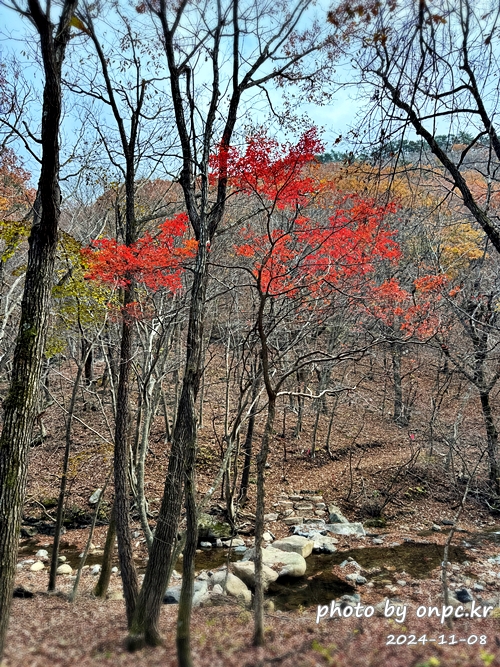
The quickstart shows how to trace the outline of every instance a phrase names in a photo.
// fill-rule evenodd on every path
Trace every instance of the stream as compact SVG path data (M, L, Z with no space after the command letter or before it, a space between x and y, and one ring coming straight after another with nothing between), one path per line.
M424 579L429 577L432 570L440 565L443 555L443 547L430 543L405 542L396 545L365 547L329 554L312 554L306 559L307 567L305 575L301 578L283 577L269 587L267 597L273 599L276 609L289 610L321 604L325 601L340 597L345 594L352 594L356 589L343 581L331 572L332 567L351 557L365 570L374 570L372 574L365 574L366 578L373 583L376 588L386 586L393 572L401 573L405 572L410 578ZM500 532L498 528L485 533L471 534L459 541L467 547L459 546L451 546L449 557L451 563L461 563L466 560L474 560L474 551L485 539L500 544ZM196 556L195 570L206 570L215 569L227 562L228 549L213 548L201 550ZM81 549L66 541L61 541L59 552L75 570L79 566ZM33 557L39 547L36 539L21 540L19 555L26 558ZM102 560L102 550L87 556L86 565L100 564ZM142 558L136 560L136 565L140 573L145 571L146 562ZM243 554L232 553L231 561L240 560ZM177 571L182 571L182 562L180 559L175 566ZM47 546L47 550L51 556L51 547Z

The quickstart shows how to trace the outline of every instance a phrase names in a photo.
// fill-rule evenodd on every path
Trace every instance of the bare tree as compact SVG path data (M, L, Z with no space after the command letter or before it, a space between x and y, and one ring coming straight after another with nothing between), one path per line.
M497 499L500 495L500 471L498 457L498 432L494 416L494 409L492 403L492 393L500 377L498 350L500 342L498 324L498 313L497 306L498 300L497 275L487 281L486 272L482 266L478 265L475 270L475 279L469 282L451 304L455 316L461 326L460 340L454 343L442 336L440 340L440 348L453 367L469 381L479 394L481 409L486 436L486 448L489 472L489 484L492 493Z
M384 152L393 165L404 161L405 139L415 133L421 140L411 142L414 150L421 150L421 161L428 160L429 150L434 157L434 164L441 167L442 183L448 186L448 196L457 196L486 234L494 247L500 252L500 227L495 199L497 194L500 162L500 141L494 121L500 104L500 88L496 74L499 65L494 36L498 30L500 18L499 3L492 1L480 6L470 0L441 0L432 3L422 0L420 2L386 3L366 3L357 33L359 49L354 58L371 101L364 127L370 137L389 149ZM470 172L477 174L486 184L480 191L471 184ZM329 12L329 21L335 24L342 19L342 11ZM348 2L342 8L349 13Z
M29 240L28 264L21 308L21 318L14 356L11 384L4 405L4 418L0 444L0 561L2 565L0 576L0 656L2 655L9 617L13 588L21 519L27 475L28 451L37 403L38 388L47 329L50 298L60 215L59 160L60 149L59 138L62 99L61 70L70 36L70 21L76 9L78 0L64 0L59 20L54 24L50 15L50 3L45 13L37 0L28 0L24 10L16 1L10 6L32 22L39 39L45 76L41 133L42 159L37 198L34 208L34 218Z
M83 78L79 72L76 82L69 83L72 89L97 100L110 110L113 120L116 142L106 135L101 122L95 124L95 130L100 136L109 160L123 180L124 214L117 231L127 246L135 243L145 222L159 217L158 210L141 221L136 208L137 185L136 180L138 172L150 156L148 151L155 142L151 139L151 144L144 140L147 135L147 121L161 117L161 108L159 104L150 110L148 92L155 82L155 77L145 78L147 74L141 56L141 42L137 34L133 32L130 20L115 7L115 17L114 36L120 38L121 47L126 50L128 56L122 55L120 61L121 73L117 78L102 44L102 39L94 20L95 6L84 4L79 16L80 23L91 40L97 61L96 68ZM118 382L116 398L114 468L115 505L114 515L128 623L131 623L139 590L138 580L133 558L132 540L129 528L130 491L129 484L129 442L131 419L130 395L135 323L128 310L137 298L135 281L131 277L121 294L122 316ZM113 50L119 48L115 42ZM126 79L124 85L120 76ZM165 213L163 205L160 212Z
M248 93L262 93L265 101L273 81L292 83L303 81L313 90L314 86L325 81L335 44L322 22L316 22L308 14L310 3L306 0L290 3L266 1L248 5L235 0L195 3L183 0L176 6L163 0L156 2L145 0L139 9L149 12L160 30L164 47L181 153L180 185L183 191L187 213L198 243L198 251L193 272L185 370L172 441L172 446L164 493L149 561L131 629L129 645L136 648L144 643L155 645L161 641L158 627L159 613L170 570L182 500L186 492L186 507L193 508L192 464L195 460L197 421L195 406L203 369L203 334L210 248L217 242L224 213L227 194L227 159L237 123L250 97ZM192 581L187 581L182 589L181 606L187 609L182 621L183 635L178 647L179 662L183 666L191 664L188 632L184 631L189 622ZM196 524L188 514L187 552L193 555L197 537ZM210 155L218 152L219 163L216 183L211 191L209 180ZM190 563L185 554L185 575L189 574Z

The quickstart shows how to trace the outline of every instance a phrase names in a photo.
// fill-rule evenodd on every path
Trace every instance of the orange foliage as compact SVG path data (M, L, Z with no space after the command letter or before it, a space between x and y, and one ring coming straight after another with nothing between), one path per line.
M186 233L188 218L184 212L161 224L159 233L155 238L148 233L129 246L119 243L114 239L101 239L93 241L90 247L82 249L82 254L88 264L87 279L100 281L118 287L129 285L132 279L155 291L162 287L174 292L181 288L185 260L193 257L196 252L197 242L191 239L185 240L176 245L176 239L180 239Z

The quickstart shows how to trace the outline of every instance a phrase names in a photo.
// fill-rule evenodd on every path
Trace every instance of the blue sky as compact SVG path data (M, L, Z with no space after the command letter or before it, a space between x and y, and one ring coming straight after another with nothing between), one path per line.
M22 72L28 84L34 86L36 91L35 96L40 99L43 80L40 68L36 61L37 46L34 31L28 20L21 17L14 11L0 4L0 50L3 60L13 54L20 61ZM359 89L354 88L338 90L329 102L321 106L305 102L302 95L297 91L295 99L291 101L291 109L299 115L306 115L312 123L324 129L323 137L326 145L330 148L334 140L341 134L345 137L356 121L356 115L359 111L361 104L354 98ZM75 108L68 91L65 95L66 104L62 127L63 147L67 149L72 136L79 132L78 121L73 116ZM17 151L22 157L26 166L32 173L32 179L36 182L38 167L37 163L21 145L17 145ZM353 74L348 63L339 63L335 75L340 79L352 78ZM255 123L268 122L264 112L254 108L251 115L243 120ZM30 106L33 126L39 122L41 111L33 100ZM86 37L76 37L69 45L74 50L79 48L78 40L87 39ZM271 94L273 104L280 107L279 93L275 92ZM268 105L261 100L260 104L261 110Z

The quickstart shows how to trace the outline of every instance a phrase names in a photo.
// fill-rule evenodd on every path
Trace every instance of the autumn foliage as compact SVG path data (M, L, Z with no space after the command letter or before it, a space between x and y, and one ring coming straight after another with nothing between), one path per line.
M11 150L3 148L0 152L0 240L4 242L0 258L2 262L11 257L20 243L26 239L29 233L30 223L27 219L27 214L34 202L36 193L34 189L29 186L30 174L20 166L17 156Z
M421 339L429 338L437 333L442 325L439 312L439 306L448 283L447 276L428 274L413 281L411 292L401 287L398 281L394 278L384 281L380 286L374 286L370 297L367 301L367 311L373 316L394 332L401 332L406 338L415 337Z
M309 290L315 293L340 286L349 278L351 285L361 281L368 274L374 271L376 260L396 261L399 256L399 248L393 237L393 233L382 225L385 216L394 210L394 205L378 206L371 200L366 201L351 195L343 203L348 205L338 208L325 223L319 223L311 217L296 216L286 229L280 228L258 235L248 228L242 232L244 242L236 246L236 254L253 259L252 273L258 281L260 289L271 296L286 292L291 295L298 288L307 284Z
M133 280L154 291L164 288L173 293L181 288L184 269L184 262L195 255L197 243L193 239L182 240L186 233L188 219L186 213L181 213L163 223L160 227L159 233L154 237L148 232L131 245L120 244L114 239L102 239L94 240L89 247L82 249L82 254L88 266L86 278L90 280L97 280L115 287L125 287Z
M303 134L295 145L281 145L262 131L247 140L245 151L230 150L226 169L232 190L256 198L255 206L262 211L260 222L253 220L240 231L240 241L235 244L236 255L247 259L259 290L269 296L284 294L291 297L297 294L297 290L305 287L312 296L325 295L349 282L351 290L366 282L366 276L375 271L377 261L397 261L400 253L394 234L385 224L385 218L397 209L393 203L380 205L372 198L363 199L360 195L339 193L335 183L315 178L314 169L315 156L324 148L314 127ZM324 203L327 191L330 204L326 210ZM316 199L320 193L321 204L317 206Z
M296 144L280 145L276 139L269 137L263 129L247 138L245 150L241 151L234 147L227 149L220 148L218 152L211 157L211 183L223 175L227 175L232 190L244 193L257 195L267 202L273 202L278 209L283 209L288 206L297 206L307 204L315 186L314 180L303 172L303 168L314 159L315 155L324 151L324 146L317 136L316 127L305 132Z
M284 296L296 298L322 299L326 304L334 290L348 291L369 315L407 336L427 337L435 332L439 324L436 308L447 281L445 276L426 274L415 281L411 292L403 288L395 277L384 280L378 271L381 261L396 266L401 258L401 251L394 231L388 227L387 218L398 210L394 202L381 204L374 198L340 191L338 178L329 179L315 177L315 157L324 148L314 127L303 134L296 144L281 144L261 130L248 137L244 148L219 149L211 158L211 182L214 186L219 178L227 177L230 195L248 196L251 200L249 222L241 227L234 244L234 255L242 259L242 266L249 270L260 293L270 297ZM181 287L185 260L194 257L197 241L185 239L188 223L187 214L181 213L162 224L156 237L147 233L131 245L120 244L114 239L98 239L82 252L88 267L86 278L117 287L124 287L133 280L154 291L164 287L173 293Z

